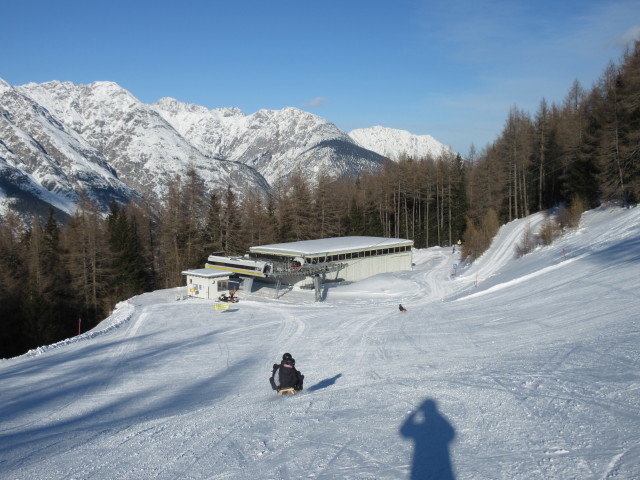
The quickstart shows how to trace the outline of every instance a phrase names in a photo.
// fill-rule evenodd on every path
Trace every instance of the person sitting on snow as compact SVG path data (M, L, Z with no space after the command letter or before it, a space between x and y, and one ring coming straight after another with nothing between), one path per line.
M285 353L280 364L274 364L273 367L272 375L269 380L273 389L279 391L288 388L292 388L297 391L303 389L303 382L304 376L295 367L295 361L290 353Z

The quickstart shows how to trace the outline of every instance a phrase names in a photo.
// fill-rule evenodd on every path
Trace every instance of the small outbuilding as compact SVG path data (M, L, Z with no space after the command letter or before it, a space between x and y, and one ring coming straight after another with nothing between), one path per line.
M186 278L187 292L188 296L198 298L216 300L220 295L229 293L230 289L230 276L229 272L223 272L217 271L207 268L202 268L198 269L194 269L181 272Z

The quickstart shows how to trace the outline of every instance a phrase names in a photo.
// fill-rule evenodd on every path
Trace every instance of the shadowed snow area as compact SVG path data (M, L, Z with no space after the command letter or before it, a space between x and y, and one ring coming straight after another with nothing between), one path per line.
M491 248L470 267L447 247L414 251L414 271L380 275L357 283L326 288L323 303L314 303L314 291L298 289L287 291L263 288L253 293L240 292L240 302L227 311L214 311L211 300L176 300L177 289L150 292L121 303L110 317L86 334L0 362L0 477L10 479L493 479L638 479L640 470L640 209L597 209L584 214L580 228L518 260L513 253L527 223L535 232L543 218L541 214L503 225ZM272 366L286 352L292 353L305 378L305 389L296 396L278 397L267 382ZM398 312L400 302L409 310Z

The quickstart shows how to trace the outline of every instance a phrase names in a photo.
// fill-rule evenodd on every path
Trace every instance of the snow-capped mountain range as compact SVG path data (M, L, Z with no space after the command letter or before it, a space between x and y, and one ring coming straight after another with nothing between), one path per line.
M51 207L67 214L73 211L80 192L84 191L106 210L111 201L124 201L137 195L152 202L161 199L171 178L194 167L210 189L233 186L241 196L249 190L267 192L279 181L299 169L312 183L322 174L333 176L356 175L363 171L377 171L387 157L397 161L403 154L414 157L437 156L446 151L446 147L429 136L417 136L405 131L376 127L346 133L322 117L291 107L275 110L263 110L247 115L235 107L211 109L165 97L152 104L145 104L114 82L96 82L84 85L56 81L12 86L0 78L0 205L12 204L23 213Z

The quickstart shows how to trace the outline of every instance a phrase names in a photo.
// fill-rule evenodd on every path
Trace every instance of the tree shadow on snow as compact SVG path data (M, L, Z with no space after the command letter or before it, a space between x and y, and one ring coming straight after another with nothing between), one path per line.
M315 391L323 389L328 387L334 384L337 380L339 378L343 375L340 373L330 378L322 380L316 384L312 386L307 389L309 391Z
M410 480L455 480L449 449L449 445L455 437L455 430L447 420L438 410L436 401L428 399L416 410L409 415L400 429L400 433L403 437L414 440L415 445Z
M241 359L215 374L191 377L185 370L185 380L170 387L161 382L147 386L143 381L139 387L124 392L117 390L117 376L121 364L126 363L128 368L120 372L144 370L144 366L154 361L160 347L165 357L180 356L187 346L209 345L216 333L212 332L198 337L161 344L147 351L131 350L129 354L103 361L105 373L93 364L87 369L88 362L81 362L84 368L76 374L68 368L61 369L60 380L65 382L71 377L79 380L63 388L60 382L48 382L44 389L36 389L37 393L26 397L18 392L12 397L3 396L9 403L0 407L0 417L22 415L28 419L20 425L0 429L0 471L13 471L28 452L37 451L42 462L57 455L57 448L74 450L91 436L107 431L135 430L143 423L207 410L219 399L224 398L237 388L237 376L239 372L255 369L257 361L251 358ZM72 410L75 396L79 399L77 413ZM85 396L96 396L95 404L89 404ZM85 373L92 368L96 370L91 374Z
M636 263L640 260L640 238L636 237L622 239L615 243L609 245L605 248L598 246L596 248L588 247L582 249L591 253L587 259L596 262L605 264L609 266L621 264ZM581 255L583 252L579 250L576 252L569 252L569 255Z

